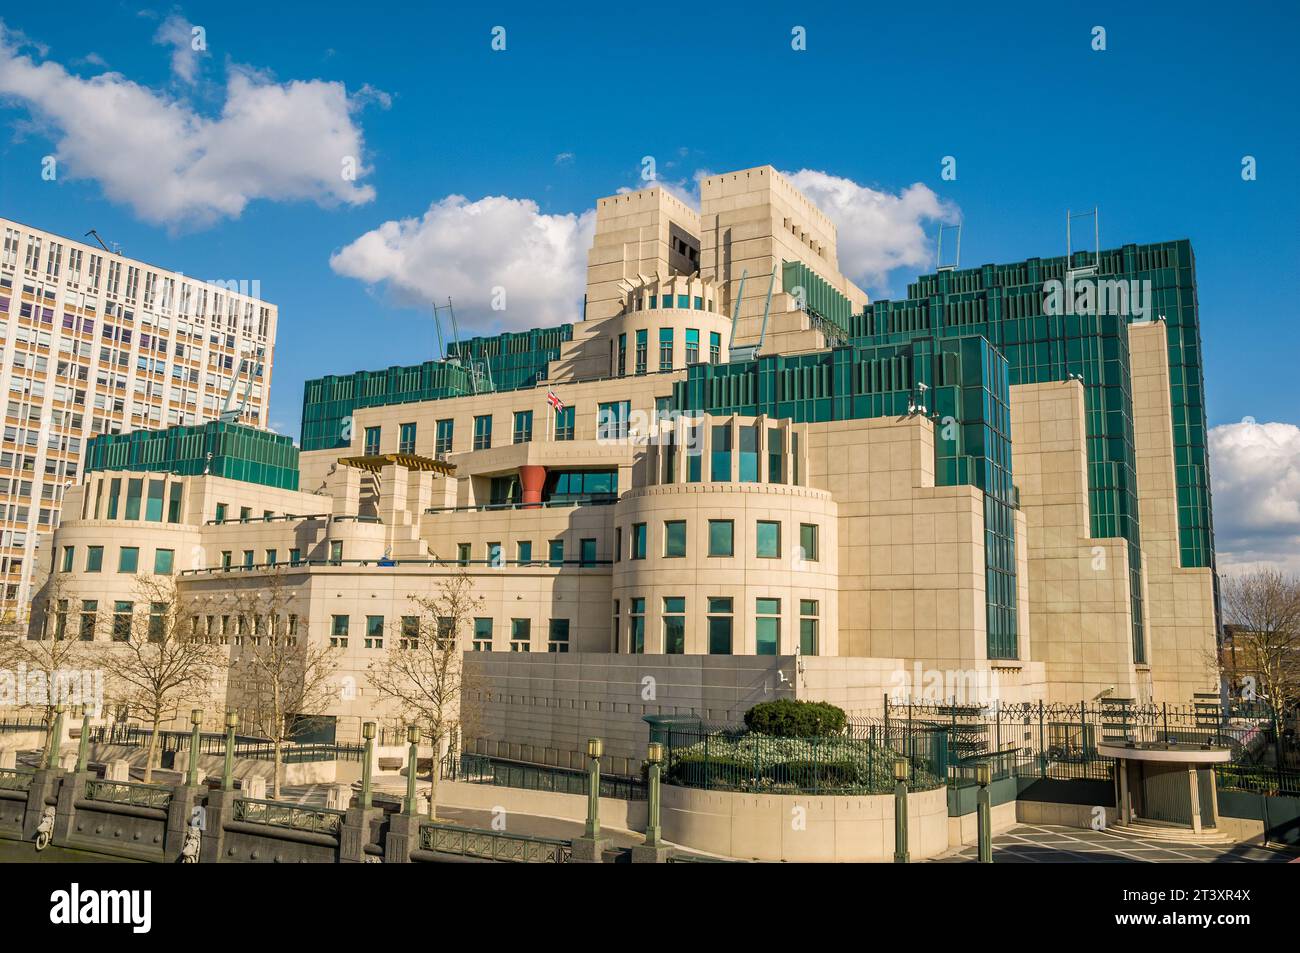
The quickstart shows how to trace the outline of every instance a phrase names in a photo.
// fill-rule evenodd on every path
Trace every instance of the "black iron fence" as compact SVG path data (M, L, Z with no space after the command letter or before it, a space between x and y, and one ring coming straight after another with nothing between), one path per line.
M451 752L441 760L441 779L541 791L551 791L559 793L587 795L589 791L589 778L585 771L492 758L484 755ZM600 796L628 800L645 800L647 796L647 785L644 779L602 773L600 780Z
M282 763L289 764L338 760L361 762L364 756L364 746L360 744L322 743L297 743L289 741L281 744ZM116 724L109 726L95 726L91 728L90 743L148 748L153 733L151 729L133 725ZM274 760L274 741L259 737L235 735L234 757L257 760ZM164 759L183 749L188 749L192 733L180 731L159 731L158 748ZM226 735L217 733L201 733L199 737L199 754L225 756Z

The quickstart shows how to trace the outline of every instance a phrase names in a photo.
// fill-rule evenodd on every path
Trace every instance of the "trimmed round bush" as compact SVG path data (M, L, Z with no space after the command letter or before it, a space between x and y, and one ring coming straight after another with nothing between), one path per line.
M743 719L749 731L770 736L792 738L824 737L842 734L847 724L845 712L839 707L823 702L812 702L784 699L757 704L747 711Z

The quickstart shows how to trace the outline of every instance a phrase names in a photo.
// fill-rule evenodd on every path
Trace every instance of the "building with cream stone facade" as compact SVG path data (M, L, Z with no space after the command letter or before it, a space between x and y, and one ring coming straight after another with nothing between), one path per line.
M973 702L1185 701L1215 686L1216 605L1194 266L1187 241L940 272L917 279L904 300L873 302L838 270L835 225L774 168L762 167L703 179L698 212L658 187L598 200L584 319L567 326L456 341L445 360L311 380L305 388L301 454L261 439L216 453L201 472L169 473L170 450L104 454L68 497L72 510L43 551L50 570L102 606L124 602L132 573L169 565L183 591L204 601L200 631L233 646L242 624L220 608L274 577L294 595L294 630L312 643L335 645L346 687L328 713L340 738L356 738L362 718L392 716L367 683L367 667L392 645L413 597L454 573L467 572L484 607L459 636L482 685L482 743L521 758L535 751L578 752L594 730L634 753L643 716L688 714L735 721L752 702L773 697L823 698L855 711L878 709L884 694ZM1144 309L1056 308L1047 290L1051 282L1147 281ZM87 574L85 557L97 545L101 569ZM114 492L137 501L109 512ZM140 549L121 572L121 546Z
M201 281L88 244L0 218L0 380L7 402L0 470L0 618L22 620L36 590L32 585L38 538L58 525L65 489L81 480L84 447L95 435L200 423L218 418L235 377L246 396L238 419L254 426L265 426L277 319L277 307L260 299L257 283L244 280Z

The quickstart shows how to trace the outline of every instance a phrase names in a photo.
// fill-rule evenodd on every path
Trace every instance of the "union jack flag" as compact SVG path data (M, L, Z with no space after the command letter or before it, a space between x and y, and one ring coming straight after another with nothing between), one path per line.
M565 406L564 402L555 394L553 390L548 390L547 400L551 407L557 412L563 410Z

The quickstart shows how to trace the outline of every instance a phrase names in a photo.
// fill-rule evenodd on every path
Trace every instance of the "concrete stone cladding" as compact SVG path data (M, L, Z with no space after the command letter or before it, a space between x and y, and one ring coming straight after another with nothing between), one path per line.
M1159 326L1134 324L1129 335L1142 565L1135 575L1125 538L1091 536L1086 386L1076 379L1009 385L1009 408L962 437L963 445L1010 440L1012 493L1002 492L1003 530L991 530L985 495L972 476L976 450L952 451L948 421L905 393L921 350L892 352L890 409L800 418L774 395L747 392L759 375L698 374L697 365L821 351L837 343L835 330L800 307L800 296L781 282L790 262L861 311L868 297L838 270L834 225L774 169L762 167L705 179L699 213L657 187L599 200L585 314L537 384L357 409L344 422L340 448L302 452L296 493L207 475L95 473L67 492L63 524L39 546L41 590L31 632L50 632L62 598L73 611L89 599L101 613L148 611L132 594L136 573L171 572L180 591L203 606L195 625L235 653L230 608L244 592L275 586L291 595L297 633L310 645L331 646L347 686L325 711L340 739L354 739L367 718L396 727L401 714L369 684L368 666L402 641L402 621L447 578L466 573L482 604L456 631L476 675L474 748L502 756L579 767L586 736L602 733L630 771L638 767L649 716L685 714L734 724L755 701L778 697L823 698L860 714L879 710L884 694L925 699L928 686L978 685L973 703L1090 700L1098 696L1186 703L1194 691L1213 688L1214 603L1212 569L1180 566L1167 357ZM177 485L182 504L159 520L107 511L111 482L128 478ZM1010 546L999 566L1015 640L991 658L988 546ZM794 370L811 404L843 371L811 359ZM686 413L675 398L688 380L727 413ZM1147 659L1134 660L1134 605L1146 606ZM934 385L978 393L971 380L934 377ZM957 364L934 350L934 375ZM139 548L138 559L119 564L122 546ZM212 708L239 704L232 687Z

